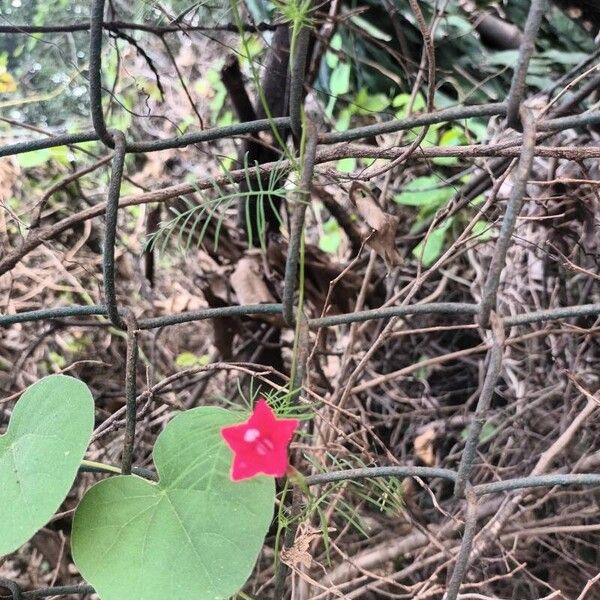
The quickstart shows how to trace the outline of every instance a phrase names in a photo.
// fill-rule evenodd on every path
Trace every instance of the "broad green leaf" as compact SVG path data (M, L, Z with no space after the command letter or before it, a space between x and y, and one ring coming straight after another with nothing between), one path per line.
M431 147L436 145L438 135L437 130L441 126L437 125L432 125L428 127L424 137L419 144L420 147ZM405 137L406 141L410 143L416 139L420 136L422 132L422 128L414 128L416 129L411 129L406 132Z
M141 89L150 96L153 100L160 102L162 97L161 93L159 88L154 81L147 79L140 79Z
M482 220L478 220L474 225L472 229L472 234L481 240L484 241L491 239L492 235L491 226L489 222Z
M52 156L50 149L42 149L31 152L28 152L17 155L17 160L20 167L25 169L40 166L49 161Z
M177 367L184 368L188 368L198 366L204 366L210 363L210 356L206 354L199 356L191 352L181 352L176 358L175 363Z
M231 125L234 123L235 119L232 111L226 111L217 119L216 124L218 127L222 127Z
M363 18L358 15L352 15L350 19L353 23L363 30L368 34L374 38L385 42L389 42L392 40L392 36L382 31L370 22Z
M319 238L319 247L321 250L330 254L336 254L342 241L342 236L339 225L335 219L332 218L325 222L323 227L324 231L323 235Z
M429 366L423 366L418 368L415 372L415 377L419 379L426 380L430 374L433 369ZM429 359L430 357L424 354L422 354L419 358L417 362L419 363Z
M489 54L486 58L487 63L493 65L508 66L512 67L516 64L518 56L518 50L505 50L494 52Z
M532 87L534 87L540 90L547 88L553 84L553 78L546 76L528 75L526 78L526 83Z
M351 120L352 112L351 108L349 107L341 110L335 124L336 131L345 131L349 129Z
M440 256L443 249L447 228L448 229L452 223L452 219L447 219L442 225L432 231L426 239L422 241L413 249L412 254L420 261L423 266L427 267L434 263L436 259Z
M331 118L338 98L338 96L348 93L350 86L350 79L351 67L349 63L339 62L332 72L330 78L329 85L331 94L329 98L325 113L328 118Z
M454 127L444 132L440 137L440 146L451 147L459 145L466 142L466 138L463 129L459 127Z
M232 454L220 436L220 428L243 420L243 415L214 407L201 407L184 412L173 419L159 436L153 451L154 462L159 476L159 483L150 482L135 476L115 476L100 482L87 491L75 514L71 542L73 558L83 577L93 585L102 600L155 600L174 599L214 600L228 598L241 588L251 573L272 519L275 499L275 479L263 476L240 482L231 482L229 474Z
M49 361L51 366L55 367L60 370L60 369L64 368L66 364L66 360L63 356L56 352L50 351L48 355Z
M94 422L94 403L90 392L85 384L71 377L60 375L51 375L36 382L25 391L15 406L6 433L0 437L0 551L0 556L15 551L35 534L37 530L44 526L57 510L70 490L90 440Z
M257 35L251 34L246 37L245 42L241 44L240 50L238 56L241 66L245 66L251 60L260 54L263 49L263 44L262 39Z
M410 94L402 93L395 96L392 101L392 106L397 107L403 107L407 105L410 99Z
M337 170L342 173L350 173L354 171L357 166L357 162L356 158L349 157L351 158L346 158L338 160L336 164Z
M470 118L463 121L466 127L475 137L475 141L480 142L484 140L487 136L487 127L486 123L479 119L474 118Z
M458 36L459 35L467 35L472 33L473 27L472 23L467 19L458 15L447 15L445 18L443 23L445 27L438 30L441 39L447 38L448 35Z
M470 201L468 206L474 208L475 208L484 204L485 200L485 196L482 194L477 196L472 200ZM467 183L471 179L469 178L465 178L465 182L464 180L463 183Z
M337 53L332 51L328 50L325 55L326 61L328 67L333 70L337 66L339 59ZM332 38L330 42L330 48L336 51L341 50L342 46L342 38L339 33L335 33Z
M582 52L568 52L554 48L552 48L543 52L540 56L558 64L569 66L577 64L585 60L588 55Z
M487 422L483 426L479 438L479 443L485 443L491 439L495 434L498 428L492 423Z
M407 184L402 192L394 196L394 201L399 204L418 207L428 207L437 208L452 198L455 192L453 188L449 186L444 186L437 177L431 176L425 176L416 178Z
M444 132L440 137L439 145L443 147L455 147L467 143L467 140L463 129L455 126ZM432 159L432 163L447 166L451 166L458 163L458 157L437 157Z
M394 97L392 101L392 106L401 109L396 112L395 116L398 119L403 119L407 117L408 113L408 109L410 102L411 94L402 93ZM412 112L413 114L423 110L426 106L426 101L423 95L419 93L415 98L412 107Z
M210 107L213 113L218 114L222 108L224 104L227 94L224 89L216 89L213 97L210 103Z
M237 154L230 154L221 159L219 167L221 172L228 174L232 167L232 166L237 159Z
M384 110L389 106L390 102L389 98L385 95L380 93L370 95L366 87L360 89L353 102L353 108L360 114L367 114L378 113Z
M58 146L53 148L49 149L52 158L57 162L62 165L67 167L70 166L70 159L72 156L71 151L68 146Z
M335 97L348 93L350 86L350 82L351 64L343 62L338 64L332 72L329 83L331 94Z

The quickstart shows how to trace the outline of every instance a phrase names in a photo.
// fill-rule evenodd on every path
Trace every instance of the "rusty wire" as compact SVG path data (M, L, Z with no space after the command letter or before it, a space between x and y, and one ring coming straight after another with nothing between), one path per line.
M589 304L503 316L497 313L496 299L501 274L517 217L522 206L533 157L540 150L536 145L536 131L548 132L600 123L600 111L538 121L525 103L525 80L545 1L533 0L507 102L473 106L463 106L338 132L317 133L309 124L307 156L292 226L292 239L284 276L285 284L282 304L243 305L184 312L136 321L130 310L118 308L115 286L115 251L119 197L125 155L184 147L188 145L279 128L289 128L299 138L303 79L308 37L302 30L292 74L291 117L260 120L201 131L161 140L139 141L128 140L124 134L107 128L103 113L101 70L103 30L140 29L156 34L207 28L175 26L151 28L131 24L103 21L105 0L93 0L90 22L56 27L0 26L0 33L90 31L90 64L89 85L92 131L6 145L0 149L0 157L47 148L98 140L114 153L105 209L106 231L103 248L104 304L88 306L64 306L0 316L0 327L8 327L18 323L67 319L73 317L100 316L109 318L104 326L110 325L127 332L125 432L122 453L122 472L132 472L136 418L136 374L138 363L138 331L167 327L189 322L242 315L282 314L288 326L293 323L293 303L297 284L298 258L306 205L305 201L311 182L317 145L345 143L377 135L477 116L507 116L508 125L525 131L522 138L515 140L507 156L520 156L512 193L505 211L502 227L490 265L480 304L445 302L390 307L311 319L302 326L308 340L307 330L423 314L472 316L483 328L489 328L492 342L488 355L485 377L458 470L424 467L375 467L321 473L306 478L308 487L341 481L383 477L416 477L445 479L455 484L455 496L466 498L465 525L461 544L444 600L456 600L468 567L477 526L477 500L483 495L544 486L600 486L600 475L595 473L535 475L474 485L469 482L482 421L502 367L504 328L553 320L600 314L600 304ZM8 589L14 600L69 594L87 594L94 590L89 585L59 586L23 592L16 583L0 578L0 586ZM271 28L261 25L249 29L256 30ZM305 365L297 365L301 378ZM283 580L281 576L277 588L282 591ZM15 264L8 262L6 271Z

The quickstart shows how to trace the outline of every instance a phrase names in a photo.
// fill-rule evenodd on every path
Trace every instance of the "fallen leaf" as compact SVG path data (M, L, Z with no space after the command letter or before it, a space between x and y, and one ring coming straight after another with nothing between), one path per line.
M306 570L300 567L310 568L313 564L318 567L326 574L325 568L317 561L313 560L309 552L309 546L313 539L323 535L322 531L314 530L299 533L292 548L286 549L282 549L280 556L281 561L292 569L301 579L310 584L317 587L322 587L317 581L310 577ZM327 590L338 598L346 597L341 592L334 587L328 587ZM336 530L333 528L328 528L328 533Z
M323 535L321 531L315 529L301 533L299 533L292 547L290 548L283 548L281 551L280 558L283 563L293 568L297 565L301 564L308 568L310 567L313 560L308 550L312 541L317 538ZM327 531L334 531L332 528Z
M398 217L386 213L380 208L368 187L354 181L349 190L350 200L355 205L359 215L373 231L366 239L366 244L382 257L387 267L388 271L402 263L402 259L396 247L396 232L399 222Z
M437 437L435 429L431 427L416 437L414 441L414 447L416 456L427 466L432 466L436 463L435 450L435 442Z
M15 195L20 179L20 169L18 163L13 157L8 157L0 159L0 202L4 203L8 203L11 198Z
M244 257L239 260L230 278L231 285L236 294L239 305L269 303L274 303L275 301L266 284L263 278L263 270L260 255L253 253L247 253Z
M172 295L165 299L155 300L154 306L166 314L179 313L186 311L198 310L202 308L206 308L206 304L201 297L195 296L177 286L176 285Z

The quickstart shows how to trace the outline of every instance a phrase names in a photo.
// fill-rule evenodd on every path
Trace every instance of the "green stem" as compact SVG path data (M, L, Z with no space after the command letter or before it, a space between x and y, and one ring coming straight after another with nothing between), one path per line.
M87 460L81 460L81 466L88 467L102 471L110 473L121 474L121 469L116 466L98 462Z

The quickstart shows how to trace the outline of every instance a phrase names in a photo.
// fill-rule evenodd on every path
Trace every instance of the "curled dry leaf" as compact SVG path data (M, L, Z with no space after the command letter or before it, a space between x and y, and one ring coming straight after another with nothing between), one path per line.
M280 558L283 563L291 567L295 567L297 565L302 565L308 568L311 566L312 558L308 550L310 543L319 534L306 534L298 536L294 544L291 548L285 548L281 550Z
M253 304L275 303L276 302L264 279L265 269L260 251L248 251L245 256L238 261L233 272L230 277L230 282L234 292L240 305ZM277 327L281 326L283 321L281 315L256 315L256 319L269 323Z
M318 566L325 574L326 572L323 566L312 558L310 551L310 545L313 540L322 536L323 532L311 529L307 531L303 531L299 533L294 544L291 548L282 548L280 555L281 562L290 567L301 579L310 584L318 587L322 587L319 583L310 577L305 570L314 565ZM343 599L344 595L334 587L328 587L327 591L337 597ZM335 528L328 528L328 532L334 532Z
M416 456L427 466L432 466L436 463L435 450L435 444L437 436L435 428L431 427L416 437L414 441L414 447Z
M206 304L201 297L189 293L180 286L176 284L171 295L167 298L155 300L153 304L163 314L180 313L186 311L198 310L206 307Z
M227 306L230 304L231 296L229 282L231 271L231 267L221 265L215 261L206 251L198 251L197 263L201 274L197 280L202 290L208 304L212 308Z
M275 301L266 284L263 278L263 270L260 255L253 253L249 253L239 260L230 278L231 285L236 295L240 305L249 304L274 303Z
M380 208L368 187L354 181L349 190L350 200L355 205L359 215L373 231L366 240L366 244L382 257L387 267L388 271L402 263L402 258L396 248L395 236L399 222L398 217L388 214Z

